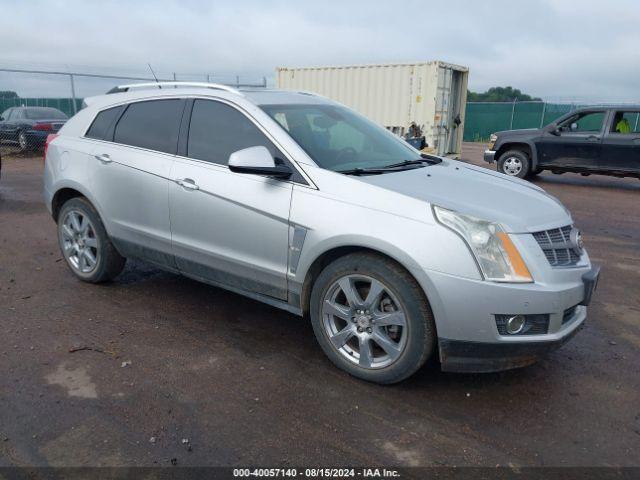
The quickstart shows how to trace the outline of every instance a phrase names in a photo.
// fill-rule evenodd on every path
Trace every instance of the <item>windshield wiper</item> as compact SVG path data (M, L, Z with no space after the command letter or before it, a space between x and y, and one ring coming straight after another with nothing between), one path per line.
M408 169L404 167L418 166L416 165L424 166L425 163L430 165L442 163L440 158L423 155L421 159L405 160L401 162L383 166L368 168L357 168L345 170L339 170L336 172L348 175L371 175L388 173L402 171ZM416 169L421 167L412 167Z
M336 170L337 173L348 175L372 175L379 174L388 173L392 170L383 169L379 168L353 168L355 169L341 170Z
M401 162L384 166L385 167L377 167L380 168L395 168L402 167L410 165L418 165L426 163L431 164L438 164L442 162L440 158L424 155L419 159L409 160L405 160Z

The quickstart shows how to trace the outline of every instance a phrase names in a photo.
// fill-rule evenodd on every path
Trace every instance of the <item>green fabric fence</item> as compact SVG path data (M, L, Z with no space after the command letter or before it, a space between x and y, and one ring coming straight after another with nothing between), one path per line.
M539 128L550 123L566 113L578 107L576 104L558 104L538 102L467 102L464 129L464 141L486 141L492 133L504 130L532 128Z
M26 98L0 97L0 114L6 110L7 108L19 106L29 106L52 107L62 111L69 116L74 115L73 102L72 98ZM78 111L81 109L83 99L76 99L76 107Z

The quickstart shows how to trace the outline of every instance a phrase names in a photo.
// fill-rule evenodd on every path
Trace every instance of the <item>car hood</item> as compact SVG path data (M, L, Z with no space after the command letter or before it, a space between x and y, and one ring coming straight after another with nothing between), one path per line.
M534 135L542 132L542 130L537 128L532 128L528 129L509 130L496 132L495 133L498 137L505 136L510 136L508 137L517 136L534 136Z
M540 231L573 223L569 211L554 197L532 183L462 162L444 159L442 163L426 167L379 175L355 177L367 183L465 214L502 224L509 232L514 233Z

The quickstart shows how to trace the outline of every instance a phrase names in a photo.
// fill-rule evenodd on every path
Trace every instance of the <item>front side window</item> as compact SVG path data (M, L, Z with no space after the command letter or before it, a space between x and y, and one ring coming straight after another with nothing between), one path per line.
M640 112L631 112L617 111L614 116L611 128L611 133L628 134L635 134L640 133Z
M129 105L115 127L114 142L139 147L172 154L176 154L179 128L183 107L183 101L179 99L170 99L166 100L156 100L133 103Z
M221 102L196 99L194 102L189 129L187 148L187 156L191 158L208 161L216 164L227 165L229 157L232 153L242 149L257 146L265 146L276 159L284 157L279 151L252 122L236 109Z
M583 132L600 132L603 124L605 113L604 111L600 111L596 112L587 112L574 115L561 123L560 128L563 131L580 133Z
M419 154L403 141L376 124L348 109L337 105L297 105L262 105L261 108L285 129L291 136L310 156L322 168L339 171L362 168L379 168L409 160L417 160L421 158Z

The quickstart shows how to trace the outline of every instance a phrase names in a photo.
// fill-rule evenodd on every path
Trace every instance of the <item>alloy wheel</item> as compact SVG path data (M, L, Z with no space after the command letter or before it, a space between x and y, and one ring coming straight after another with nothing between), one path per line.
M322 326L333 347L345 358L365 369L375 369L387 367L398 360L406 347L408 335L408 322L401 304L388 286L378 280L368 276L356 274L350 274L337 279L327 290L322 302Z
M93 271L98 263L99 259L98 239L96 238L95 229L92 223L86 214L78 210L70 210L65 216L61 224L61 239L64 254L70 265L77 271L83 274L87 274Z

